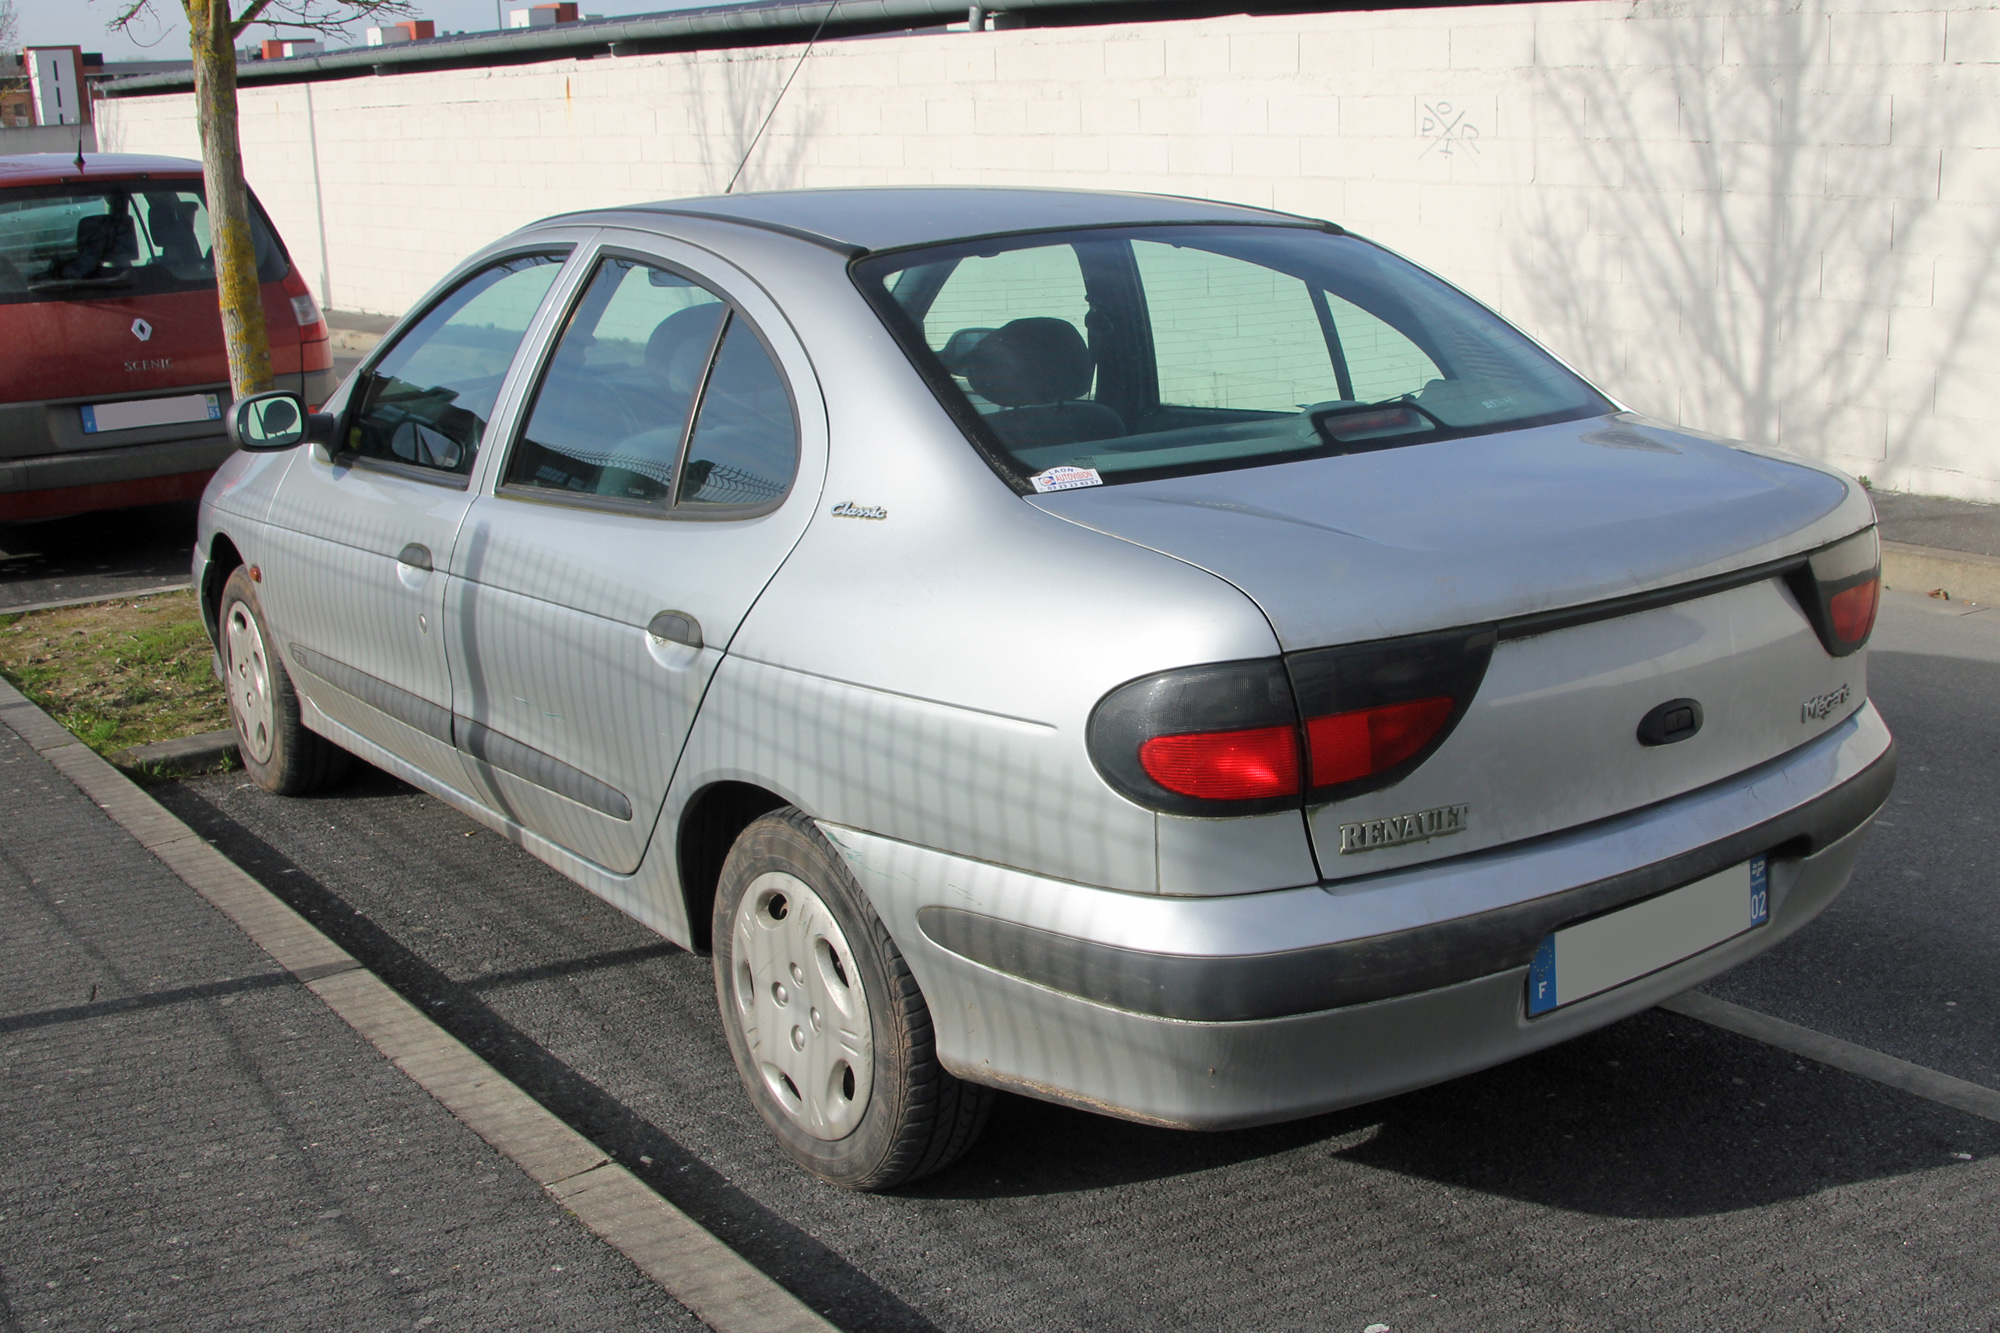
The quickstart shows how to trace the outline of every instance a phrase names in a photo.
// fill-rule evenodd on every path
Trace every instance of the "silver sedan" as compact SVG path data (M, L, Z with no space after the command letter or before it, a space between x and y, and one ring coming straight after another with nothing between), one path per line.
M1629 413L1481 305L1383 248L1319 220L1180 198L1026 190L883 189L741 195L564 215L527 227L471 257L405 318L317 415L286 393L244 400L229 422L241 447L206 492L194 566L251 776L281 794L325 785L356 755L433 793L682 946L712 952L720 1015L751 1103L789 1155L832 1183L881 1190L945 1166L973 1143L997 1087L1158 1125L1221 1129L1309 1115L1461 1075L1616 1020L1736 965L1801 928L1839 892L1894 775L1894 744L1866 693L1880 557L1866 491L1831 469Z

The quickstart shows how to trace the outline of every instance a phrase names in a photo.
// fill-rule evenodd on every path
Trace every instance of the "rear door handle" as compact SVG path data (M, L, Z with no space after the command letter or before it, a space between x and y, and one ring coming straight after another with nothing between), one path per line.
M414 542L406 545L397 556L399 564L425 571L433 570L432 556L430 550L423 545Z
M663 611L650 620L646 632L654 638L682 644L697 650L703 646L703 637L698 621L690 614L678 611Z

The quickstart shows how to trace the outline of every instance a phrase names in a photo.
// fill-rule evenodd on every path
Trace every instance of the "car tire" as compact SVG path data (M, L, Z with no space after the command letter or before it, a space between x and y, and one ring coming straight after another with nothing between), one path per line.
M722 869L713 915L713 960L718 1003L732 1055L756 1111L792 1158L825 1181L854 1190L884 1191L941 1169L965 1154L983 1130L993 1099L992 1090L957 1079L938 1063L929 1009L898 948L841 859L807 815L789 806L759 818L736 839Z
M241 761L250 777L262 788L277 795L296 796L326 787L346 774L351 756L331 742L304 727L298 697L263 616L256 583L245 566L236 567L225 582L218 618L218 649Z

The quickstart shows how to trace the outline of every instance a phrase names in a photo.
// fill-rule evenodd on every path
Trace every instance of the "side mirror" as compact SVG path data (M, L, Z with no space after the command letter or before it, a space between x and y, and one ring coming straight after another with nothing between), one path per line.
M239 449L255 452L273 452L289 449L309 439L326 439L332 436L335 420L329 415L308 413L304 401L298 394L287 391L274 391L246 397L233 405L225 421L226 434Z

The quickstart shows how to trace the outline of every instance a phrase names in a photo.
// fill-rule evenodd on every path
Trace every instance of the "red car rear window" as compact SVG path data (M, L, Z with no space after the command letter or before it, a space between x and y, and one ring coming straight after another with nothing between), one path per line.
M184 179L111 181L25 187L0 191L0 304L83 299L106 293L126 296L213 289L214 279L209 222L201 180ZM251 220L260 282L283 278L289 262L254 201Z

